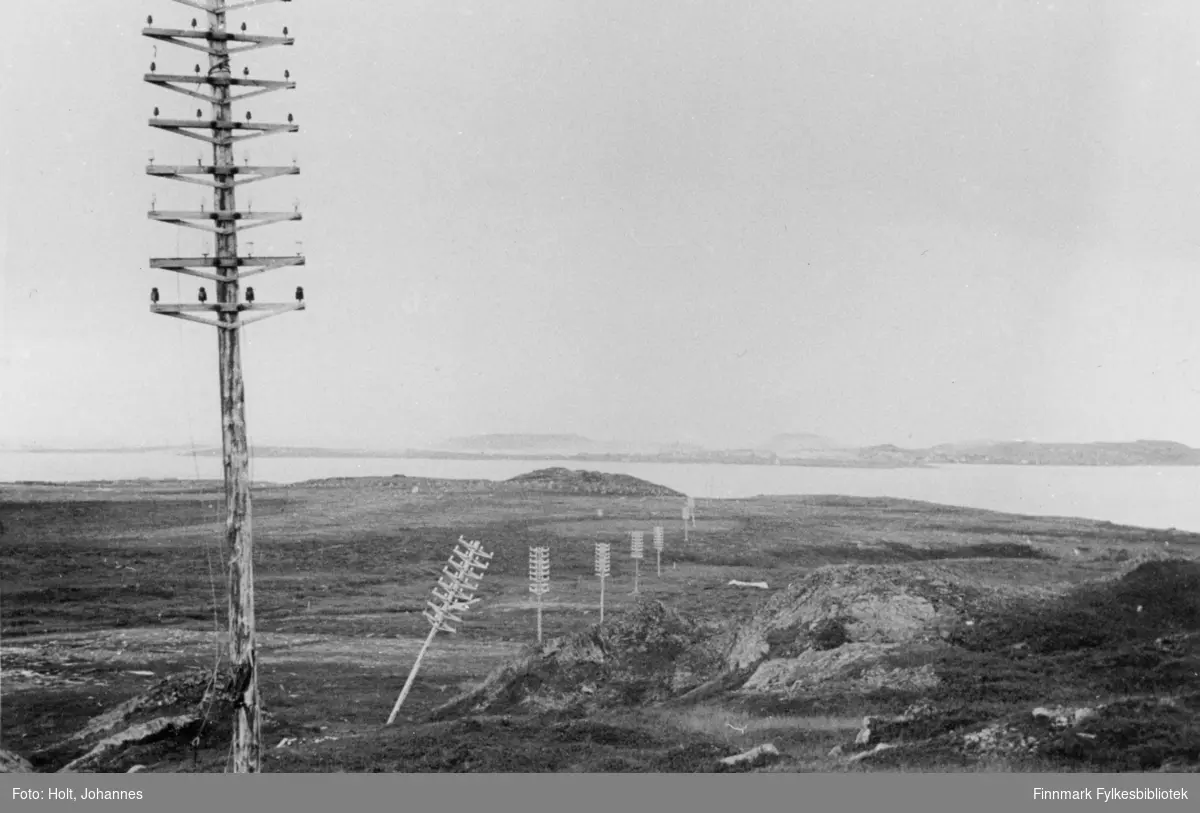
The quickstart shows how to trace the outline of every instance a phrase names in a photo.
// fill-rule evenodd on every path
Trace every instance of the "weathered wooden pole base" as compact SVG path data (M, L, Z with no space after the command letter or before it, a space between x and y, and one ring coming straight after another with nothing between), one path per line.
M422 661L438 630L439 626L433 625L419 652L416 660L409 674L405 684L387 720L387 725L392 725L403 703L410 691Z
M604 619L605 605L605 579L602 577L600 581L601 585L600 596L600 623L603 623Z
M261 771L261 708L258 701L255 662L255 653L251 651L248 658L241 664L236 664L231 678L229 693L234 704L233 737L233 762L232 769L234 773L257 773Z
M541 594L538 595L537 610L537 640L540 645L543 639L543 632L542 613L543 611Z

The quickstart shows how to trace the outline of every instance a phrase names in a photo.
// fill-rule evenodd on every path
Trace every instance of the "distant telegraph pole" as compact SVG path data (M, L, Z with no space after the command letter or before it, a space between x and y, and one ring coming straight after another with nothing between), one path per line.
M644 556L644 532L639 530L631 532L631 557L634 561L635 565L635 569L633 594L639 594L640 568L640 562Z
M661 578L661 557L664 547L664 529L660 525L653 528L653 546L656 553L656 566L657 576Z
M611 574L611 552L609 543L595 543L594 570L600 581L600 623L604 622L605 598L605 581Z
M255 212L235 209L235 186L300 173L297 167L235 165L234 143L276 133L298 131L290 113L287 123L258 123L247 109L244 121L234 121L233 103L274 91L296 87L286 70L282 80L251 79L248 66L235 77L230 57L247 51L294 43L285 26L280 37L248 34L245 22L237 32L227 29L227 12L280 0L174 0L204 12L203 21L193 18L187 28L156 28L151 16L142 35L208 55L207 68L197 63L192 74L161 72L153 61L145 81L212 105L209 117L199 108L194 119L161 116L156 106L149 126L213 145L213 162L191 166L148 165L148 175L213 188L213 211L158 211L152 204L149 219L213 233L213 256L152 258L150 266L215 282L215 302L208 303L206 289L200 288L197 304L160 304L157 287L151 291L151 312L217 327L228 563L231 688L235 703L233 733L233 772L250 773L261 770L261 712L257 686L249 461L239 331L246 324L305 307L302 287L296 289L295 303L255 303L253 288L245 288L244 301L239 301L241 278L280 268L305 264L302 256L238 256L238 232L249 228L302 219L297 207L293 212Z
M531 547L529 565L529 590L536 596L537 624L537 638L539 645L543 638L543 626L542 622L543 604L543 595L547 593L550 587L549 564L549 547Z

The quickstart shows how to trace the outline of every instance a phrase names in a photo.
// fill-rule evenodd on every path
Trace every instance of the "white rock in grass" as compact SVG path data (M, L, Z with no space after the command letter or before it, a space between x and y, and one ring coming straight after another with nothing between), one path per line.
M772 743L765 743L740 754L721 759L721 763L728 766L733 766L745 763L757 764L778 759L780 754L777 748Z

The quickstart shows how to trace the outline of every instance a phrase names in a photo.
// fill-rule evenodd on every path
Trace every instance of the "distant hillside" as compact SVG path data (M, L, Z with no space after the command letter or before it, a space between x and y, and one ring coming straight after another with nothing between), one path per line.
M1036 465L1200 465L1200 450L1172 441L1138 440L1133 442L1055 443L1042 443L1026 441L1001 442L977 446L953 445L936 446L924 452L926 462L978 463Z
M761 446L775 452L790 451L821 450L825 448L845 448L845 445L821 435L813 434L809 432L787 432L776 435Z
M1107 466L1154 465L1200 465L1200 450L1173 441L1139 440L1134 442L1048 443L1017 441L970 444L965 443L943 444L924 449L904 449L891 445L872 446L857 450L858 457L865 461L885 461L900 464L981 464L1006 465Z
M781 456L795 456L806 452L835 450L845 448L842 444L820 435L809 433L784 433L775 436L757 448L760 450L773 452Z
M312 459L335 458L402 458L408 456L403 452L393 452L374 450L363 450L316 447L266 446L252 446L251 451L252 457L259 459L274 458L307 458ZM216 457L223 455L223 451L219 446L195 450L194 455L201 457ZM182 456L191 456L193 451L179 451Z
M597 444L588 438L572 434L486 434L451 438L437 445L438 450L457 452L471 452L498 453L502 452L525 453L576 453L594 448Z
M540 490L560 492L611 495L636 496L684 497L680 492L629 475L604 473L593 471L570 470L560 466L538 470L509 479L504 483L526 490Z
M949 443L926 448L904 448L889 444L856 448L840 446L821 436L798 433L775 436L766 447L751 449L709 449L687 444L630 444L602 443L572 434L526 435L522 434L484 435L451 439L440 448L399 451L257 446L251 450L254 458L375 458L514 459L568 462L661 462L751 465L831 466L856 468L919 467L950 464L1083 466L1200 465L1200 450L1172 441L1151 440L1111 443L1043 443L1028 441ZM220 447L196 450L198 456L221 456ZM191 455L190 451L176 449L176 454Z

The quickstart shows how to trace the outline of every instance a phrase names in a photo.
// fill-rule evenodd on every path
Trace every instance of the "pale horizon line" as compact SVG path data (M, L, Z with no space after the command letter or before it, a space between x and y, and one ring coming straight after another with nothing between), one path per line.
M493 432L449 437L432 443L414 444L325 444L305 442L250 442L251 449L259 448L309 449L322 451L378 453L387 452L437 451L449 453L470 453L474 450L451 450L440 448L450 442L506 436L530 438L567 437L610 448L610 453L618 453L623 450L636 451L635 447L693 446L709 452L760 450L769 446L769 440L753 444L711 444L689 440L599 440L575 433L561 432L532 433L510 432ZM817 433L787 432L771 436L806 435L833 443L824 450L851 450L890 446L905 450L929 449L945 446L977 446L1019 443L1034 443L1044 445L1083 445L1157 443L1172 443L1200 450L1187 443L1167 438L1141 437L1123 440L1047 440L1034 437L1015 438L951 440L921 445L904 445L889 441L866 443L838 443ZM187 450L200 451L221 448L221 442L215 439L198 442L170 442L111 444L22 443L0 442L0 452L59 452L63 453L146 452L165 450ZM823 451L815 448L807 451Z

